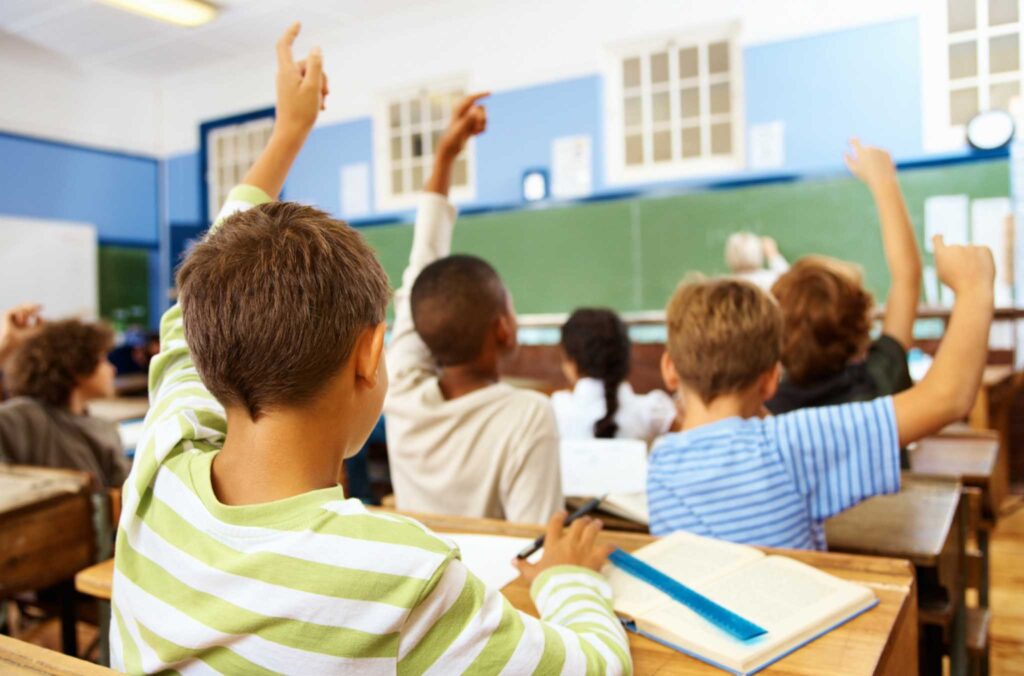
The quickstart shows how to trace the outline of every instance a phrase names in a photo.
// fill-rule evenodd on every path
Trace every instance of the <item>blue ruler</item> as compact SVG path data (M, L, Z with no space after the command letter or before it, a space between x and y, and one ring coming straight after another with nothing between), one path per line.
M767 634L767 630L745 619L677 581L655 568L620 549L616 549L609 557L609 561L628 574L658 589L676 601L689 608L714 625L740 640L745 641Z

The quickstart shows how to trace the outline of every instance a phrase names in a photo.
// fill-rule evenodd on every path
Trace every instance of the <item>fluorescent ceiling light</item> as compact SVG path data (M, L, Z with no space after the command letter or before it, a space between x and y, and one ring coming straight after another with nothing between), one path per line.
M201 25L211 21L216 17L217 9L210 4L201 0L98 0L104 4L135 13L154 19L178 25L191 27Z

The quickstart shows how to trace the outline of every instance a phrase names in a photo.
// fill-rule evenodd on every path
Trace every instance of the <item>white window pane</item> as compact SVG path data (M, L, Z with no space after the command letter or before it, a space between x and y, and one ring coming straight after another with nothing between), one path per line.
M949 32L954 32L968 30L973 30L976 26L976 9L975 0L948 0L948 28Z
M701 155L701 135L699 127L684 127L681 134L682 157L687 158L697 157Z
M391 160L400 160L402 156L402 140L400 136L391 137L390 145L391 151Z
M399 103L394 103L389 106L389 112L390 126L393 128L399 127L401 123L401 111Z
M950 117L952 125L962 125L967 123L978 111L978 91L976 87L964 88L966 89L952 90L950 93Z
M728 72L729 68L729 47L728 42L717 42L708 46L708 71L712 74Z
M690 118L695 118L699 116L700 110L700 90L696 87L683 89L680 94L681 114L683 119Z
M464 186L468 185L468 167L466 157L462 157L454 163L452 173L452 184L456 186Z
M439 96L434 95L430 97L430 112L431 120L435 122L444 121L444 107Z
M627 97L624 102L624 121L627 126L641 125L642 121L642 98L638 96L636 97Z
M1019 13L1018 0L988 0L989 16L989 25L994 26L1017 22L1019 17Z
M421 103L419 99L415 99L409 102L410 120L411 124L419 124L421 120Z
M729 113L731 108L730 95L730 84L727 82L713 85L710 88L710 112L713 114Z
M624 88L639 87L641 82L641 66L639 57L626 59L623 63L623 84Z
M954 79L977 76L977 44L974 40L969 42L952 44L949 47L949 78Z
M655 122L667 122L670 117L670 101L668 92L664 92L652 95L652 120Z
M415 133L411 135L411 156L415 158L423 157L424 152L423 134Z
M667 52L659 52L651 55L650 60L651 80L652 84L664 83L668 81L668 56Z
M726 155L731 154L732 150L731 137L731 123L716 123L711 126L711 153L714 155Z
M436 130L431 133L431 144L430 153L433 154L439 146L440 142L443 132L439 130Z
M391 171L392 192L395 194L400 194L404 191L403 180L403 173L401 169L395 169Z
M1011 99L1019 95L1020 91L1020 85L1018 81L995 84L990 87L990 109L1009 110L1009 106Z
M653 142L653 161L658 162L667 161L671 159L671 132L666 130L654 133L652 138Z
M699 72L698 67L698 51L696 47L679 49L679 77L683 79L697 77Z
M990 73L999 73L1019 70L1019 35L1014 34L990 38L989 42L990 60Z
M625 160L627 165L638 165L643 163L643 143L642 136L638 134L632 134L625 137Z
M422 165L417 163L417 164L413 166L411 174L411 189L414 191L418 191L422 189L424 180L423 179L423 169Z

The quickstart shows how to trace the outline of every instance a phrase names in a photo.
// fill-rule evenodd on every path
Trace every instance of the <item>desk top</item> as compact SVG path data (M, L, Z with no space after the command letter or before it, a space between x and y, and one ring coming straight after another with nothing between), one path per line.
M91 482L89 475L79 471L17 465L0 465L0 516L11 514L24 507L41 503L56 496L81 492L89 487Z
M0 634L0 672L12 676L37 676L44 674L66 676L99 676L117 673L110 669L6 636Z
M915 473L960 478L967 484L985 487L991 480L996 468L996 462L999 451L999 439L996 435L964 436L940 435L926 438L917 442L910 454L911 468Z
M873 497L846 511L826 522L827 541L831 550L908 559L918 565L929 567L937 565L955 519L960 497L961 487L959 481L941 478L918 477L904 474L901 493Z
M916 626L916 609L914 603L914 572L906 561L827 553L786 551L785 554L834 575L870 586L881 601L877 607L773 665L765 673L790 675L873 674L883 666L894 672L893 662L916 654L915 631L904 632L908 622ZM686 674L717 674L721 672L694 659L636 635L630 635L635 673L671 676ZM542 527L494 520L412 514L415 518L439 532L470 532L521 537L534 537L544 531ZM82 571L75 579L79 591L101 598L109 598L114 562L108 561ZM515 607L527 613L536 615L527 584L520 578L504 588L503 593ZM650 535L603 532L599 539L632 551L653 541Z
M1000 384L1015 374L1012 366L1008 365L989 365L984 368L982 382L982 387L992 387Z
M89 414L115 423L145 417L149 408L149 401L147 396L134 396L130 397L116 397L93 400L88 405Z

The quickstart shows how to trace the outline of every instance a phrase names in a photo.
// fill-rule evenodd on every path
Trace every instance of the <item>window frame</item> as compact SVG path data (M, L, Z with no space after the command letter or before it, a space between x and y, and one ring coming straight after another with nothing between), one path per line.
M921 17L923 82L922 90L924 149L931 152L961 149L966 143L966 124L953 124L950 97L956 83L966 87L975 86L978 90L978 112L992 109L988 104L992 85L1015 81L1019 83L1019 96L1024 95L1024 0L1018 0L1018 18L1016 22L994 26L988 26L989 0L975 0L975 29L949 33L948 8L949 0L931 4L928 11ZM989 39L1005 35L1016 35L1018 39L1018 70L995 74L989 73ZM951 78L949 52L952 44L974 42L977 58L975 76L966 78Z
M733 21L692 30L612 45L608 48L605 83L605 126L606 182L610 185L625 185L730 173L743 170L746 166L745 90L742 47L739 42L740 22ZM701 93L699 123L703 150L710 147L712 117L708 93L715 80L724 78L707 73L707 45L727 40L729 47L729 70L730 112L716 116L728 115L731 128L731 153L727 156L702 155L695 158L683 158L677 154L681 146L680 83L677 54L680 48L698 46L698 85ZM641 127L645 159L653 156L653 136L656 124L652 118L650 71L650 55L661 51L669 51L669 92L670 118L667 124L671 135L672 159L660 162L646 161L640 165L627 165L625 154L626 127L624 118L625 92L623 81L624 62L630 57L639 56L641 65Z
M461 91L464 95L469 93L468 78L462 75L433 80L415 85L387 90L379 93L373 121L374 155L375 207L378 212L397 211L415 208L423 186L413 186L410 190L395 194L392 189L392 172L395 167L391 154L392 131L390 109L393 104L400 103L402 119L400 126L403 149L401 163L409 162L411 155L408 145L412 123L407 118L408 102L414 98L425 100L439 92L443 95L455 90ZM458 159L466 161L466 186L452 185L448 198L454 203L464 203L476 199L476 140L471 138ZM429 177L434 162L434 151L431 133L426 133L423 140L430 139L429 154L424 149L422 179L424 183ZM447 128L450 118L451 110L450 105L444 108L442 116L443 128ZM421 123L430 131L431 121ZM421 116L429 111L423 110Z
M200 142L200 172L199 172L201 212L203 221L210 226L223 205L213 194L210 178L212 170L210 166L211 152L211 137L227 127L242 127L258 122L270 121L271 132L276 118L276 109L271 107L248 112L242 114L209 121L201 124L199 128ZM284 199L282 190L281 199ZM258 156L259 151L254 155Z

